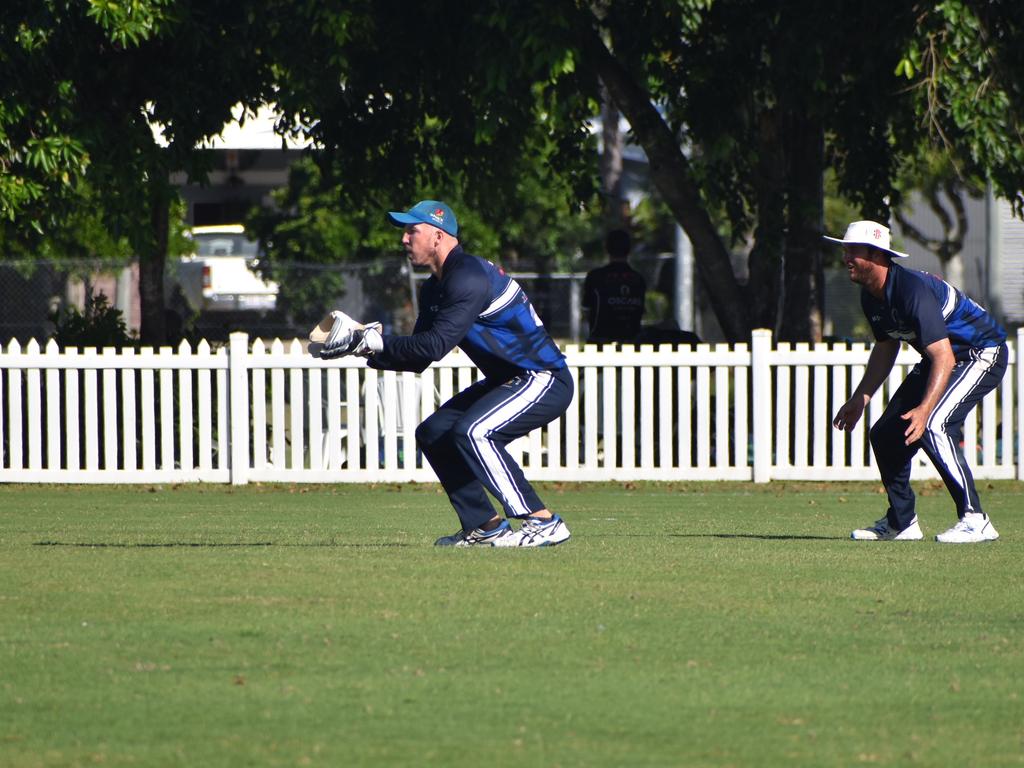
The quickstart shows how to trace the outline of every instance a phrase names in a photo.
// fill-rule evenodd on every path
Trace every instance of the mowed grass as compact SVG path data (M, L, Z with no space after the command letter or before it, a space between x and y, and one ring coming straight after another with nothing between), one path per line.
M458 527L446 499L435 486L89 487L0 486L0 762L1 766L827 766L874 765L994 766L1024 765L1024 485L983 482L983 501L1002 535L998 543L945 547L930 539L955 521L951 503L938 483L919 484L919 515L929 541L901 543L852 543L848 532L879 517L886 504L876 484L542 484L542 498L566 518L574 537L566 546L544 550L439 550L431 542Z

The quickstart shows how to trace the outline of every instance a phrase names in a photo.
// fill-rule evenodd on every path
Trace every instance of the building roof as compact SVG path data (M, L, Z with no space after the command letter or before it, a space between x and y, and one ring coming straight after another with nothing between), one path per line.
M246 115L244 108L240 104L231 109L235 119L225 124L221 133L203 142L200 147L208 149L260 150L307 149L312 143L309 139L299 140L289 136L282 137L275 132L275 124L279 116L274 105L262 105L255 114ZM151 123L154 139L164 147L167 143L163 137L163 127L157 123Z

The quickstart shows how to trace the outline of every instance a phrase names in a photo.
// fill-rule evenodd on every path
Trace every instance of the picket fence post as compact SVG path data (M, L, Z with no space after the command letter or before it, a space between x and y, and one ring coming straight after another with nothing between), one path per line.
M230 475L232 485L248 484L249 466L249 419L250 409L248 383L248 335L243 332L232 332L229 337L228 375L229 383Z
M1004 435L1003 451L1010 450L1011 461L1016 454L1017 479L1024 482L1024 326L1017 330L1015 350L1016 384L1017 424L1016 435L1008 442Z
M751 352L751 394L753 406L753 479L755 483L770 483L772 472L772 415L774 411L770 359L772 332L766 329L756 329L752 331Z

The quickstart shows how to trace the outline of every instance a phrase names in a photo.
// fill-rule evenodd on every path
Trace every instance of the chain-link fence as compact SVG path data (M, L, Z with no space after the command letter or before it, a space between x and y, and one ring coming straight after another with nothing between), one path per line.
M122 308L126 319L133 314L138 318L138 266L95 260L64 260L60 261L0 261L0 343L16 339L23 344L33 338L42 342L54 335L57 313L68 306L83 310L91 296L105 295L111 306Z
M341 309L360 320L380 320L391 332L410 333L418 311L417 294L428 273L414 272L400 259L390 258L373 261L329 265L303 262L277 263L265 271L253 261L242 266L248 274L221 277L185 260L169 264L165 276L166 327L171 344L181 339L226 341L229 333L237 329L265 339L303 337L330 309ZM105 296L107 304L120 312L129 334L138 334L142 315L139 297L139 265L83 260L0 262L0 344L16 339L23 344L34 338L42 343L54 336L59 311L71 308L83 311L92 297ZM552 335L563 341L581 341L587 336L581 294L585 271L560 273L513 272ZM658 291L659 271L665 271L665 260L638 261L638 267L646 275L650 292Z
M165 276L166 322L169 340L173 343L182 338L226 341L229 332L240 330L261 338L304 338L325 312L339 308L360 319L378 319L392 332L410 333L418 310L416 297L427 273L410 274L409 265L377 262L331 265L296 262L275 267L272 295L260 297L257 307L246 295L237 295L226 301L222 292L216 300L181 285L190 278L175 264L169 267ZM138 265L95 261L70 260L27 262L0 262L0 344L15 339L24 344L33 339L44 342L55 335L59 312L73 307L82 313L93 297L103 296L108 304L121 312L128 334L137 334L141 321ZM580 292L584 273L539 274L523 273L515 275L555 337L573 340L581 339Z
M251 269L238 280L239 288L231 287L232 274L222 278L183 262L169 264L165 277L166 322L169 340L207 338L213 341L226 340L232 330L243 330L255 336L289 338L306 335L327 309L340 308L357 317L379 316L395 326L411 325L411 282L402 274L383 276L381 263L333 265L294 263L276 266L274 276L280 276L280 283L262 277ZM71 259L56 261L0 261L0 344L16 339L23 344L32 339L44 342L55 335L61 312L73 309L83 312L93 297L104 296L107 304L119 311L129 334L138 334L141 323L138 264ZM253 283L272 286L263 295L253 296Z

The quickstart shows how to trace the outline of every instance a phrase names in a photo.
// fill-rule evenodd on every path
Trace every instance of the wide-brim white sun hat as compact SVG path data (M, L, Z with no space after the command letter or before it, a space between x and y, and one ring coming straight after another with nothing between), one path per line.
M864 220L850 223L843 238L824 236L826 240L844 245L851 244L859 244L870 245L884 251L897 258L906 258L910 254L893 250L891 246L891 236L889 228L877 222Z

